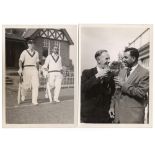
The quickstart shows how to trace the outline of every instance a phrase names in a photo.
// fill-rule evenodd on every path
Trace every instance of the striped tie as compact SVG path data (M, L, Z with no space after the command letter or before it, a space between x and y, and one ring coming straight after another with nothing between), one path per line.
M129 76L132 69L133 68L128 67L127 70L127 78Z

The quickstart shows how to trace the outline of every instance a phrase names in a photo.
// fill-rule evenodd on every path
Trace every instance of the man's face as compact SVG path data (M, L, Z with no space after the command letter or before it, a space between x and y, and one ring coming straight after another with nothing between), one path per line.
M126 67L132 67L134 62L135 62L135 58L130 55L130 51L126 52L124 52L123 62Z
M28 46L29 49L34 49L34 44L33 43L29 43Z
M97 63L102 67L100 68L105 68L109 66L110 61L110 57L108 53L109 52L103 52L97 59Z
M58 48L59 47L55 46L52 48L52 52L56 54L58 54Z

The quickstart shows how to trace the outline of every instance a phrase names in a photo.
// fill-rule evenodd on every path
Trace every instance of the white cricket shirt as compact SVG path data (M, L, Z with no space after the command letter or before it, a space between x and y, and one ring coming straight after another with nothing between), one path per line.
M36 65L36 63L39 62L39 56L38 52L34 50L32 51L28 49L26 50L24 50L21 54L19 60L21 60L24 64L24 66L31 65L37 66Z

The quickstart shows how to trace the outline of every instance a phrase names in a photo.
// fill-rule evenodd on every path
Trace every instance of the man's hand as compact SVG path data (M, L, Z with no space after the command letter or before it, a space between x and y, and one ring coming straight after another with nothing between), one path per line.
M114 77L114 79L116 86L121 86L122 87L125 81L123 81L119 76L115 76L117 77Z
M98 72L95 76L97 77L95 78L101 78L102 79L104 77L108 77L108 72L111 70L107 69L102 69L102 70Z
M42 70L42 74L44 78L47 78L48 73L48 69L46 72L46 70Z
M110 118L114 119L115 115L114 108L110 107L109 112Z
M20 76L22 76L22 72L23 72L21 68L18 70L19 77Z

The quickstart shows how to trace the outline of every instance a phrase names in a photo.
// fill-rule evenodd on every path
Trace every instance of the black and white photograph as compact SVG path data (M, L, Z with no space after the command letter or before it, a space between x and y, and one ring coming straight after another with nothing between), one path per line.
M80 112L79 121L81 126L88 125L92 126L97 124L101 125L104 124L105 126L110 124L112 127L116 125L122 124L130 125L151 125L152 115L152 104L150 101L151 96L152 64L152 25L95 25L79 25L79 42L80 60L79 75L81 87L80 90Z
M4 95L3 98L3 123L5 127L8 127L15 124L15 127L20 127L24 124L24 127L28 127L32 125L32 127L37 127L37 125L59 125L57 126L69 125L74 126L77 121L76 111L75 110L77 105L76 98L76 92L77 86L75 78L77 75L77 25L40 26L14 26L4 26L3 29L4 38L3 39L4 44L3 53L3 79L4 77L3 90Z
M0 28L1 62L1 90L1 127L0 136L1 148L0 150L2 155L83 155L136 155L150 155L155 154L154 143L155 145L155 108L154 104L155 98L155 84L154 79L155 75L155 56L154 52L155 43L154 39L155 33L154 29L155 21L155 5L154 1L118 0L47 0L43 1L33 0L28 0L24 1L18 0L0 0L0 20L1 24Z

